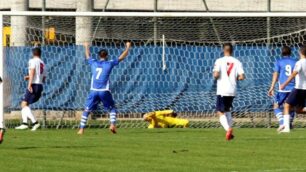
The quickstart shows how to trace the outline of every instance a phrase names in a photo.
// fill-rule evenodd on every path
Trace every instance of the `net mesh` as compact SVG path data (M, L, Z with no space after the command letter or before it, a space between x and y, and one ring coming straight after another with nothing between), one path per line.
M114 69L111 75L111 89L118 109L119 127L143 127L147 125L141 119L141 113L164 109L172 109L178 112L179 117L190 119L192 127L219 127L218 120L215 115L216 84L212 77L212 70L215 60L222 56L221 44L225 42L234 43L235 47L234 55L243 63L247 79L239 84L237 97L234 102L233 114L236 118L235 126L242 127L265 127L276 126L276 120L272 112L272 100L267 95L275 60L280 57L280 48L284 45L290 45L293 50L293 57L298 58L297 50L300 45L306 43L306 18L278 17L267 18L263 17L236 17L232 18L226 17L211 18L201 17L161 17L157 18L145 17L91 17L83 20L91 20L92 26L86 26L91 29L92 45L91 50L92 54L96 59L98 50L105 47L108 51L111 59L117 58L123 50L125 41L130 39L133 43L133 47L127 59ZM33 43L46 42L42 47L43 53L42 58L48 67L48 78L44 88L44 92L40 101L30 106L34 109L34 113L48 127L76 127L79 123L86 97L89 92L90 84L90 69L84 59L84 50L82 46L74 43L81 38L76 37L76 17L45 17L45 34L50 28L54 28L54 39L46 39L43 33L42 17L27 17L26 32L26 39L23 46L6 46L4 50L5 58L5 74L4 78L6 123L8 127L12 127L20 123L20 101L23 96L26 86L23 76L27 74L27 62L31 56L31 50ZM108 114L100 107L98 111L94 112L88 126L97 127L108 127ZM165 35L165 63L167 68L163 71L163 55L162 35ZM304 126L304 116L300 114L295 122L297 126ZM3 24L7 27L11 27L11 16L6 16Z

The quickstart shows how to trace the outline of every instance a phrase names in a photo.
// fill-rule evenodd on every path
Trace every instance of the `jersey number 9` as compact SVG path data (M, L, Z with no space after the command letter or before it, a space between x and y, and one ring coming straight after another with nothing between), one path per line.
M292 67L290 65L286 65L285 68L286 72L284 73L288 76L290 76L292 72Z

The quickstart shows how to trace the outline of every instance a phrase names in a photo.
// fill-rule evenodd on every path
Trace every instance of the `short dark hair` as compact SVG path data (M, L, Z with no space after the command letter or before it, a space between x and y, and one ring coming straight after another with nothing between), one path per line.
M144 117L146 113L141 113L141 117Z
M281 51L282 55L283 56L290 56L291 54L291 48L287 46L283 46L282 49L282 53Z
M173 114L172 112L172 117L175 117L175 119L178 115L175 111Z
M228 43L226 43L223 45L223 49L228 49L228 50L232 55L233 51L233 47L232 44Z
M34 56L39 56L40 58L41 54L41 49L38 47L34 48L33 47L32 52Z
M98 54L99 54L99 57L105 57L109 54L108 53L106 49L101 49L103 50L100 50Z
M304 45L300 48L300 52L302 55L306 56L306 44Z

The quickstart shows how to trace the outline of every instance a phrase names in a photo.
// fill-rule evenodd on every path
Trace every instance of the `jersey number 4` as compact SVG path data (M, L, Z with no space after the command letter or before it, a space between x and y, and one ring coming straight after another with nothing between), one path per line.
M234 66L234 63L227 63L227 75L229 76L230 75L232 70Z
M102 68L96 68L96 73L97 71L96 76L97 81L99 79L102 72Z

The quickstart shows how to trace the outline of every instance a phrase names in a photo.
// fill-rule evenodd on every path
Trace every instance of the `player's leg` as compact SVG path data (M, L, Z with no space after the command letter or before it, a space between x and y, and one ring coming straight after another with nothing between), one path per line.
M37 102L40 98L42 94L43 88L44 87L40 84L33 84L32 87L34 95L35 95L33 101L32 100L31 104ZM31 131L36 131L40 126L40 125L36 119L35 118L32 112L31 112L31 108L30 111L31 113L28 113L28 117L31 121L32 123L32 127Z
M171 126L178 127L188 128L189 124L189 121L187 119L183 119L172 117L168 116L170 117L165 117L164 119L166 122L167 123Z
M278 129L276 130L281 131L283 128L284 130L283 113L283 104L285 100L284 98L284 94L283 94L279 92L278 92L275 97L273 107L274 113L277 119L278 119L279 125Z
M116 120L117 110L115 106L115 103L112 97L112 94L108 91L102 91L104 92L100 92L100 98L103 103L105 110L106 108L109 112L110 120L110 131L115 134L116 132Z
M0 115L0 145L3 141L3 139L5 131L4 126L4 122L3 115Z
M290 109L290 113L289 111L290 117L290 129L293 129L294 126L293 125L294 120L296 113L294 110L295 109Z
M284 106L284 113L283 111L284 117L284 130L283 128L282 132L290 132L290 109L291 109L297 105L299 100L299 90L295 89L289 94L289 95Z
M224 129L225 129L226 133L226 138L227 140L231 140L233 137L232 133L233 131L229 123L228 119L232 120L231 119L230 115L231 115L229 110L230 110L233 99L234 98L231 98L227 99L227 97L218 95L217 98L216 109L217 113L219 116L219 120Z
M31 118L33 119L31 120L35 120L35 119L33 115L29 106L33 101L34 103L35 96L33 92L34 92L34 89L32 93L27 90L22 100L21 105L22 124L19 126L15 127L15 129L21 130L28 129L28 117Z
M86 100L85 106L85 110L83 112L80 123L78 134L82 135L84 133L84 129L85 129L88 118L89 115L92 110L96 110L95 109L97 105L98 102L99 104L99 100L98 93L94 91L91 91L88 96Z
M31 120L33 128L31 129L34 131L40 127L40 125L37 121L32 113L31 108L28 106L38 101L41 96L42 90L42 85L34 85L33 83L32 87L33 91L32 93L27 90L22 100L21 105L22 123L21 125L15 128L15 129L19 129L21 130L30 128L28 126L28 124L27 119L29 118Z
M27 101L22 101L21 104L21 109L22 107L21 111L22 119L22 124L19 126L15 127L15 129L21 130L30 128L28 126L28 121L27 123L28 118L27 117L27 113L29 113L29 110L31 112L28 106L28 105Z
M216 109L217 113L219 117L219 120L222 126L225 130L226 131L228 131L230 127L229 126L227 118L225 112L224 99L225 98L219 95L217 96Z
M231 96L228 96L224 97L225 114L229 125L229 130L227 132L226 136L227 140L230 140L234 138L233 131L232 127L233 123L232 115L230 109L231 111L233 101L234 99L235 98Z
M297 101L298 101L295 107L296 112L295 110L294 112L294 109L291 109L290 112L290 129L294 128L293 127L293 124L292 124L296 113L303 114L305 114L306 110L306 106L305 108L306 102L306 90L300 90L299 95L298 93Z

